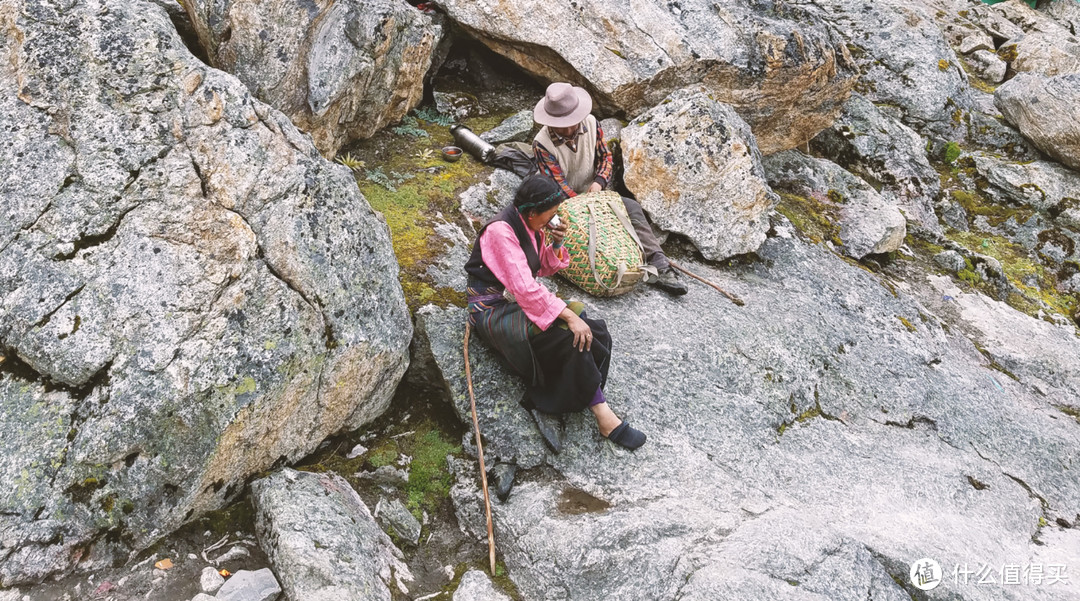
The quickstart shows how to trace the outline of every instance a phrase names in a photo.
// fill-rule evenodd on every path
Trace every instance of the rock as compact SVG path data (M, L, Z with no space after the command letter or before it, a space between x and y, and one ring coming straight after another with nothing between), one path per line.
M531 143L532 139L531 135L534 125L532 109L527 109L519 112L508 118L492 129L481 134L480 137L491 144L496 145L513 141Z
M331 434L367 424L385 410L406 366L411 326L386 225L367 205L347 168L327 162L285 116L252 98L241 82L198 61L183 46L166 14L151 3L97 0L66 5L63 11L35 0L11 0L0 13L0 53L21 58L0 74L0 203L7 218L0 221L0 345L8 359L0 379L3 446L0 473L10 485L1 492L0 587L35 582L70 570L95 540L92 567L122 559L239 495L247 478L281 460L296 462Z
M754 251L764 239L769 226L766 215L779 200L766 183L754 135L731 107L717 101L703 88L688 88L674 93L661 104L637 117L622 132L625 185L635 196L657 227L687 236L707 259L716 260Z
M361 444L356 444L350 451L346 456L347 459L354 459L361 456L369 450Z
M190 601L214 601L217 597L204 593L199 593L193 597Z
M994 84L1000 83L1004 80L1008 66L1005 62L1000 59L996 53L988 50L979 50L966 57L973 73L980 78L989 83Z
M880 192L887 202L900 208L907 219L933 231L941 231L932 204L940 190L940 177L927 160L924 140L915 132L895 119L884 114L865 97L854 93L843 113L832 127L824 131L811 141L811 149L880 188Z
M610 148L613 144L621 142L622 131L625 125L620 120L612 118L600 120L600 126L604 134L604 141Z
M914 278L889 288L880 277L851 265L827 250L789 237L768 238L757 251L760 260L723 267L684 258L686 267L746 300L742 308L722 300L712 288L694 285L678 300L649 288L612 299L588 298L587 311L607 321L614 337L612 371L605 392L615 411L649 434L649 443L631 454L601 439L590 415L568 414L565 451L542 458L549 468L522 475L507 501L495 507L495 536L508 570L523 599L909 599L905 586L913 559L930 554L943 565L1016 563L1037 553L1059 558L1075 552L1064 537L1032 542L1041 520L1072 519L1080 506L1080 485L1067 463L1080 449L1080 430L1073 419L1055 407L1080 393L1080 342L1073 327L1054 326L980 295ZM503 400L519 383L500 369L486 347L475 337L469 351L487 451L542 447L524 409ZM435 357L456 407L468 402L458 344L464 327L464 310L429 308L424 317ZM460 524L481 541L486 527L474 460L452 461L458 480L451 492ZM1073 591L1044 588L1036 596L1065 601ZM968 600L991 598L974 591L956 594ZM994 361L1017 379L990 367Z
M779 8L744 0L719 4L705 0L683 0L676 4L659 0L579 3L575 0L558 0L550 2L512 2L448 0L438 4L466 32L543 81L569 81L588 88L600 112L635 115L655 105L677 89L702 82L719 102L730 103L752 127L764 154L795 147L831 122L856 79L846 48L836 42L826 28L810 22L803 7L789 4Z
M439 113L450 116L457 121L461 121L471 116L476 116L482 114L479 104L476 98L469 94L463 93L433 91L437 109Z
M462 577L457 589L452 597L452 601L510 601L509 597L497 591L487 574L478 570L469 570Z
M1009 65L1014 72L1030 72L1050 76L1080 72L1080 41L1069 28L1063 26L1049 16L1039 11L1034 10L1021 1L1011 1L998 4L991 7L979 7L971 11L973 20L981 25L990 33L1003 41L998 48L998 53Z
M460 195L461 211L473 224L477 231L502 208L512 201L515 193L521 182L522 178L509 171L497 168L490 177L487 183L477 184L470 187ZM468 244L466 253L471 253L471 244Z
M1040 32L1032 32L1016 37L999 48L998 55L1007 59L1010 67L1013 71L1034 73L1049 77L1080 72L1080 40L1070 35L1066 37Z
M1080 6L1075 3L1065 2L1050 2L1046 7L1042 9L1043 13L1052 18L1074 35L1080 34Z
M400 587L412 577L401 553L377 524L365 504L345 480L332 473L320 474L294 471L287 468L252 483L252 500L257 512L256 525L260 543L279 575L286 598L325 601L336 599L365 599L388 601L392 598L390 587Z
M998 88L995 93L995 103L1007 120L1013 125L1038 149L1075 170L1080 170L1080 122L1075 117L1075 108L1080 105L1080 74L1066 75L1049 78L1031 74L1021 73Z
M945 140L955 140L964 137L963 127L952 119L956 109L967 111L971 108L967 82L955 54L933 18L934 10L923 2L851 2L847 0L822 0L813 3L812 13L814 21L830 24L847 44L862 74L854 89L871 102L887 104L899 108L899 118L909 127Z
M871 186L828 160L809 157L797 151L787 151L764 158L763 163L770 186L775 190L782 190L811 199L827 208L829 212L835 214L837 223L840 227L839 238L843 245L842 252L858 260L869 254L885 253L895 251L903 244L906 234L906 221L899 209L886 203Z
M979 153L972 155L977 173L983 177L988 185L983 192L1005 203L1030 206L1038 210L1058 215L1077 211L1080 207L1080 174L1050 161L1036 161L1021 163L1013 163L989 154Z
M220 601L275 601L280 595L282 590L269 567L254 571L244 570L238 571L231 576L219 590L215 598Z
M977 51L995 51L995 46L993 40L989 35L981 31L974 31L964 37L960 43L958 50L963 54L970 54Z
M934 256L934 262L940 267L956 274L966 268L965 257L956 251L948 250L939 253Z
M465 273L462 267L469 258L471 254L472 247L461 227L456 224L442 220L434 224L433 228L438 239L443 241L445 251L438 254L436 260L426 269L426 274L438 287L461 291L466 289L467 282Z
M213 567L208 566L203 569L200 576L200 588L203 593L212 594L218 591L225 582L224 577Z
M380 519L391 528L400 539L414 546L418 545L422 527L419 522L399 500L393 499L388 501L383 497L376 506L375 517Z
M348 0L337 2L306 3L295 0L268 2L257 0L184 0L185 6L212 65L237 76L261 100L286 113L299 128L311 134L317 148L330 159L348 142L369 136L386 125L396 122L423 99L423 84L435 50L444 33L441 21L397 0Z

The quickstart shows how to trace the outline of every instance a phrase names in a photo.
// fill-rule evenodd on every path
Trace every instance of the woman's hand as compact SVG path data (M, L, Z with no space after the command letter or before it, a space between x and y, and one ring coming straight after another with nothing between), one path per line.
M568 222L561 220L559 226L554 228L548 227L548 235L551 236L553 246L562 246L566 234L568 230Z
M565 307L558 317L566 321L570 331L574 334L573 347L580 351L591 350L591 344L593 337L591 330L587 323L571 310Z
M602 191L602 186L598 183L594 181L590 186L588 190L589 193L592 193Z

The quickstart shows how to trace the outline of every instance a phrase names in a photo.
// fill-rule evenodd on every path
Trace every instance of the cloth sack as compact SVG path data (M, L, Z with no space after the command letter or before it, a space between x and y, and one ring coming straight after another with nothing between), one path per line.
M564 241L570 257L570 265L559 272L563 277L590 294L603 297L616 296L630 291L635 284L656 275L656 269L646 263L643 248L630 221L621 196L611 190L578 195L563 202L559 209L560 218L569 225Z

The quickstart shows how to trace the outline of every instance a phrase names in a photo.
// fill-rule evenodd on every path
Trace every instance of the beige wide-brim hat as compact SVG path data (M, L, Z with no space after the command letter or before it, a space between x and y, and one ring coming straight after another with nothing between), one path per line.
M553 127L570 127L581 123L592 111L592 98L585 89L562 82L557 82L549 85L545 95L537 104L534 110L534 121L542 125Z

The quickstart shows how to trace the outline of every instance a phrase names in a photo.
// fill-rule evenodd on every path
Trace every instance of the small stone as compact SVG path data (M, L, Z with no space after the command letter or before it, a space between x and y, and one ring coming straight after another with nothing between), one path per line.
M953 273L957 273L965 268L966 263L964 257L956 251L949 250L939 253L934 256L934 263L941 267Z
M168 558L159 561L154 564L154 568L161 570L167 570L173 567L173 562Z
M235 573L220 589L215 598L220 601L275 601L281 593L281 589L272 571L268 567L256 571L242 570Z
M218 591L224 585L225 581L224 577L213 567L207 566L203 570L200 576L200 589L205 593L212 594Z
M392 528L397 535L414 546L418 544L421 532L421 525L402 503L396 499L392 500L380 499L375 510L375 515Z
M216 601L216 598L212 596L205 593L200 593L191 599L191 601Z
M362 445L358 444L352 448L352 449L346 456L347 459L354 459L366 453L368 449Z
M994 46L993 39L986 33L979 31L971 34L963 38L960 43L959 49L962 54L969 54L976 51L985 50L993 50Z
M976 75L987 82L993 84L999 83L1003 81L1007 70L1008 65L997 56L997 54L988 50L978 50L968 56L969 64Z
M494 587L490 579L485 573L478 570L470 570L464 574L458 587L453 596L452 601L510 601L509 597L497 591Z
M508 118L492 129L479 135L482 139L494 145L510 142L528 142L534 126L532 110L528 109L519 112Z
M456 571L453 565L444 566L443 571L446 576L448 581L452 581L456 575Z

